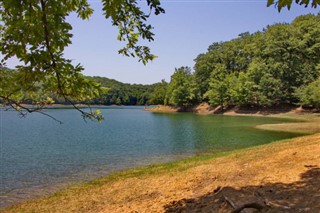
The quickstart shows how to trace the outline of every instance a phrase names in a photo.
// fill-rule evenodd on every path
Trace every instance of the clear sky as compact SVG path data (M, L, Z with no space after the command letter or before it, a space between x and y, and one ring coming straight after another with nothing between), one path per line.
M102 14L102 6L100 0L88 0L95 11L89 21L83 21L72 16L68 19L73 27L73 44L66 49L65 54L67 58L72 59L75 64L80 63L84 66L85 70L84 74L91 76L103 76L127 83L138 83L149 84L158 82L162 79L169 81L176 67L185 66L194 67L194 60L198 54L206 52L208 46L214 42L225 41L236 37L241 33L248 31L251 33L261 30L268 25L276 23L291 22L299 15L311 13L317 14L319 9L306 8L302 6L294 5L289 12L285 7L279 14L275 7L266 7L267 0L161 0L162 6L167 12L158 16L153 16L148 23L154 25L155 41L149 44L152 52L159 57L145 66L135 58L129 58L118 54L117 51L125 44L116 40L117 34L117 29L111 26L110 20L106 20ZM16 63L13 61L7 65L12 66ZM140 3L143 4L144 0Z

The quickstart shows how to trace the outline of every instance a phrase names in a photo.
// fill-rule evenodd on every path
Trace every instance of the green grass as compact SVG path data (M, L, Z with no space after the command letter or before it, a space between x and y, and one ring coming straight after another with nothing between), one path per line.
M292 113L283 113L279 114L269 115L267 116L269 117L284 118L297 120L304 121L311 121L320 119L320 113L304 113L300 114Z
M157 164L136 168L126 170L118 172L113 173L108 176L103 178L99 178L89 182L80 184L75 186L76 188L97 186L98 187L102 185L110 183L129 178L135 178L145 176L166 174L170 173L186 171L190 168L205 164L206 161L221 157L227 156L238 152L242 152L244 150L235 150L231 151L218 153L210 153L202 154L197 156L189 157L185 159L169 162Z
M256 128L265 130L274 131L279 131L296 133L309 134L319 133L320 131L320 113L314 113L296 114L292 114L286 113L288 114L281 114L273 115L269 116L272 117L290 119L294 120L296 122L291 123L265 124L256 126Z

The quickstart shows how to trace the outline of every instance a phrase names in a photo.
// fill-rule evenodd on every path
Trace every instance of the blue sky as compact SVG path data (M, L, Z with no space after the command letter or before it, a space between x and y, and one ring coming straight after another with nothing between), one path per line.
M319 12L319 8L315 9L294 5L290 11L284 9L279 13L273 6L266 7L267 0L197 0L164 0L160 2L167 13L151 17L149 23L154 25L155 41L148 44L151 48L152 52L158 56L156 60L149 63L145 66L135 58L129 58L118 54L117 51L125 44L116 40L117 34L117 29L111 26L111 22L103 17L101 10L102 6L99 0L88 0L95 11L89 21L83 21L73 16L68 18L73 27L73 44L66 49L65 54L67 58L72 59L75 64L80 63L85 67L84 75L93 76L102 76L115 79L127 83L138 83L149 84L158 82L162 79L169 80L176 67L185 66L194 67L194 59L198 54L206 52L207 47L214 42L225 41L237 37L240 33L248 31L251 33L261 30L266 26L276 23L291 22L296 17L303 14L313 13L315 14ZM14 60L7 65L15 66L15 60Z

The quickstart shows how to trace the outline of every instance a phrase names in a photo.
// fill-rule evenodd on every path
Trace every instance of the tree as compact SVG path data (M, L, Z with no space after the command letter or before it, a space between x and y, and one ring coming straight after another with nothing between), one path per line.
M195 64L194 69L195 71L194 76L197 83L197 86L199 90L201 98L204 100L206 99L203 96L205 93L209 88L209 84L210 74L212 71L214 66L214 62L210 59L214 58L212 56L212 54L199 54L195 60L194 58Z
M256 56L252 62L249 67L247 73L249 79L248 81L252 84L247 84L249 91L247 99L247 104L255 105L260 106L268 106L281 103L280 102L286 94L283 89L283 81L281 81L277 75L277 72L273 71L269 64L268 64L262 59Z
M271 6L271 5L275 4L275 5L278 9L279 13L283 7L288 7L286 8L290 9L292 4L293 0L277 0L279 1L272 0L268 0L267 2L267 6ZM311 7L316 8L320 5L320 1L318 0L295 0L296 4L305 5L303 6L308 7L311 2Z
M197 102L198 96L198 94L195 81L193 76L189 67L181 67L177 69L176 68L174 73L171 77L171 80L169 84L166 96L166 104L172 105L180 107L185 107L193 104Z
M162 82L156 84L154 89L152 93L150 95L148 102L148 104L153 104L157 105L158 104L162 104L162 106L165 102L166 95L168 86L168 83L164 80L160 81Z
M209 83L210 75L213 70L215 66L215 64L220 62L220 57L219 57L221 49L221 43L215 42L208 47L208 52L205 54L199 54L196 59L193 60L196 62L194 68L195 71L194 75L200 95L203 100L206 100L206 97L204 95L209 88Z
M230 99L230 88L232 87L232 83L235 78L236 77L232 74L227 74L227 69L225 65L223 64L217 64L215 69L214 70L211 74L210 81L209 83L210 87L205 96L207 96L211 105L220 105L222 108L229 103Z
M234 104L243 105L249 105L253 103L256 96L257 87L258 87L253 81L248 74L249 73L241 72L237 78L232 81L232 84L230 88L230 97Z
M298 89L297 88L296 94L300 101L300 104L305 106L314 107L319 110L320 110L320 79L319 77L316 81L309 83L309 84Z
M83 100L99 96L104 90L96 83L85 78L81 73L83 69L81 65L72 65L70 60L65 58L63 54L65 47L71 44L72 35L69 31L73 28L65 19L70 13L74 12L82 19L89 19L93 11L87 0L2 0L0 3L0 47L0 51L3 57L0 63L1 84L0 87L0 97L5 105L8 105L19 111L24 115L28 112L36 112L42 109L42 106L52 101L47 99L54 93L58 98L63 98L81 112L84 118L95 119L102 119L101 114L92 112L87 113L78 108L74 105L73 100ZM111 19L113 25L117 27L119 31L118 40L122 41L126 41L126 45L118 52L127 56L138 57L140 61L144 64L155 58L147 46L139 46L138 41L142 39L153 41L152 26L146 23L151 13L157 15L165 12L160 6L160 0L147 0L146 3L150 9L149 13L145 13L138 5L137 0L101 0L103 4L103 8L104 14L107 19ZM6 61L12 57L16 57L23 65L17 66L15 70L6 69ZM29 108L21 104L28 100L32 100L32 104L37 105L37 107ZM41 94L40 98L35 94Z

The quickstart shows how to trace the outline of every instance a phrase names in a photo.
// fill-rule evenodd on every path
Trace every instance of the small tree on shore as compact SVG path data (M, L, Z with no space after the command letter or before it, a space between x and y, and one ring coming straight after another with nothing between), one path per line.
M296 94L300 101L300 104L304 106L307 106L317 108L315 109L320 110L320 78L319 78L315 81L310 83L306 86L297 89Z

